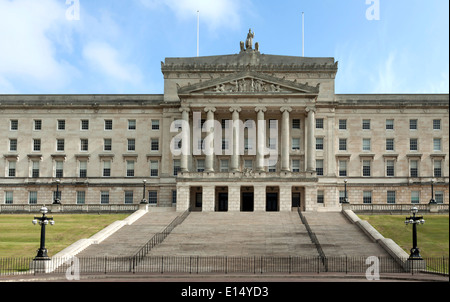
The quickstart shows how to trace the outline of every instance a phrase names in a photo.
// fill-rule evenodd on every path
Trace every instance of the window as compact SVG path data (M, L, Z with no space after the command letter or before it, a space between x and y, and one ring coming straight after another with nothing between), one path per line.
M439 138L434 138L433 141L433 150L436 151L441 151L441 139Z
M113 121L108 119L109 120L105 120L104 123L104 129L107 130L112 130L113 125Z
M103 161L103 177L110 177L111 175L111 161L107 160L105 161Z
M347 150L347 139L339 139L339 149L340 151L344 151Z
M276 129L278 124L278 120L274 119L269 119L269 129Z
M5 204L13 204L13 191L6 191L5 194Z
M320 119L316 119L316 129L324 129L324 121L321 117Z
M62 178L64 173L63 172L63 168L64 162L62 161L56 161L55 173L55 177L58 178Z
M128 120L128 130L136 130L136 120Z
M442 191L436 191L435 194L434 198L435 198L436 203L440 204L444 203L444 192Z
M178 172L181 171L181 164L179 159L175 159L174 161L173 159L173 175L176 176L177 176Z
M152 138L151 141L151 151L159 151L159 139L157 138Z
M292 128L295 129L300 129L300 119L292 119ZM317 124L317 119L316 121L316 126Z
M148 198L149 204L157 204L157 191L149 191L148 194Z
M228 172L229 163L228 159L221 159L220 162L220 172Z
M292 162L292 172L300 172L300 160L296 159L293 159Z
M344 130L347 129L347 120L343 119L340 119L339 122L339 128L340 130Z
M434 119L433 122L433 130L440 130L441 128L441 120L439 119Z
M417 119L410 119L410 130L417 130Z
M172 204L176 204L177 198L177 192L176 190L172 190Z
M65 120L58 120L57 123L57 130L65 130Z
M277 138L269 138L269 149L274 150L276 150L277 146Z
M133 202L133 191L128 191L128 190L124 192L124 203L127 204L132 204Z
M135 173L134 169L135 163L133 160L127 160L127 169L126 176L129 177L134 177L134 173Z
M153 177L158 177L159 173L159 162L157 160L154 160L150 161L150 176Z
M39 161L32 161L32 178L39 178L39 163L40 165Z
M292 138L292 150L300 150L300 138Z
M434 160L433 167L434 177L442 177L442 173L441 168L442 164L441 160Z
M81 120L81 130L89 130L89 120Z
M205 166L205 160L203 159L197 159L197 172L204 172Z
M34 120L34 129L35 131L39 131L42 130L42 120Z
M249 150L253 150L253 139L251 138L244 138L244 149L248 151Z
M62 199L62 192L60 191L53 191L53 200L57 200L61 201Z
M414 204L419 204L420 202L420 192L418 191L411 191L411 203Z
M372 191L363 191L363 203L366 204L371 204L372 202Z
M229 150L229 143L228 139L224 138L222 140L222 150Z
M323 169L323 160L316 160L316 172L317 176L321 176L325 175L322 173L324 172Z
M365 138L362 140L362 144L363 148L362 146L363 151L370 151L371 149L371 139L369 138Z
M370 130L370 119L363 119L362 122L362 129L366 130Z
M16 175L16 161L9 161L8 164L8 177L15 177Z
M158 120L153 120L151 121L152 125L152 130L159 130L160 128L160 121Z
M246 119L244 125L244 127L247 127L247 129L253 129L255 124L255 121L250 119Z
M104 151L111 151L112 149L112 139L107 138L109 139L104 139Z
M174 137L173 142L174 144L173 149L176 150L181 150L182 146L182 139L179 137Z
M221 121L221 125L222 129L229 129L230 123L231 121L228 119L222 119Z
M13 152L16 151L17 151L17 139L10 139L9 142L9 151Z
M88 151L88 139L80 139L80 150L83 151Z
M41 140L39 139L33 139L33 151L41 151Z
M63 139L57 139L57 151L64 151L65 149L65 140Z
M395 204L396 200L396 192L394 191L387 191L387 203L390 204Z
M363 169L363 176L371 176L371 161L369 160L364 160L362 161Z
M29 194L29 204L37 204L37 191L30 191Z
M418 160L411 160L410 163L410 177L418 177Z
M386 139L386 150L389 151L393 151L394 149L394 139Z
M386 130L393 130L394 128L394 120L392 119L387 119L386 122Z
M127 150L130 151L135 151L135 139L128 139L127 142Z
M79 162L79 177L82 178L86 178L87 176L87 161L83 161L85 160Z
M270 160L269 158L268 167L268 172L276 172L276 167L277 161L275 160Z
M344 203L345 201L345 191L339 191L339 203ZM348 196L347 197L348 199Z
M85 196L86 192L84 191L77 191L77 196L76 203L79 204L85 204Z
M10 130L13 131L17 131L18 129L18 120L10 120Z
M101 204L109 204L109 191L101 191Z
M316 150L323 150L323 138L316 138Z
M411 138L410 141L410 151L418 151L418 139L416 138Z
M249 170L253 170L253 160L244 160L244 168Z
M317 203L324 203L324 191L322 190L318 190L317 193Z
M339 176L347 176L347 161L345 160L340 160L339 163Z
M395 173L394 160L387 160L386 163L386 176L395 176Z

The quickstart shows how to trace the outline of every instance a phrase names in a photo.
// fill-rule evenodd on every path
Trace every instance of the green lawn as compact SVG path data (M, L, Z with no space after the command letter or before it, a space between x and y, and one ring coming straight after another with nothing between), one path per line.
M46 246L49 256L52 256L80 239L88 238L113 222L119 220L126 218L130 214L106 214L102 215L94 214L76 214L72 215L58 214L48 215L53 217L55 222L54 226L46 225ZM34 218L34 214L24 215L0 215L0 258L11 257L34 257L40 244L40 226L31 224Z
M449 215L423 215L425 220L425 224L417 226L417 234L418 246L421 252L422 257L449 257ZM389 238L393 240L409 254L412 247L412 225L405 225L404 221L407 215L358 215L362 220L366 220L386 238Z

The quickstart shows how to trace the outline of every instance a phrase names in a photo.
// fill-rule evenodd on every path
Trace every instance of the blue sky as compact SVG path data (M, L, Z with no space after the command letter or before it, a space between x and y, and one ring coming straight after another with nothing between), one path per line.
M200 10L200 56L239 53L239 41L244 41L249 28L255 32L255 42L259 42L261 53L281 55L302 56L302 30L301 13L305 12L305 57L333 57L340 63L336 81L336 93L449 93L449 0L280 0L276 1L262 0L0 0L0 94L163 94L163 79L160 62L167 57L195 57L197 52L197 10Z

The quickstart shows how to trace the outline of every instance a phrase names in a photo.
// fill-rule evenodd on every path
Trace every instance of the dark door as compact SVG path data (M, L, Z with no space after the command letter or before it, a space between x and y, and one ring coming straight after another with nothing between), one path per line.
M266 211L278 211L278 193L266 193Z
M254 209L254 196L253 192L245 192L243 193L242 194L242 211L253 211Z
M219 193L218 196L218 211L228 211L228 193Z
M300 193L292 193L292 207L299 207L300 205Z

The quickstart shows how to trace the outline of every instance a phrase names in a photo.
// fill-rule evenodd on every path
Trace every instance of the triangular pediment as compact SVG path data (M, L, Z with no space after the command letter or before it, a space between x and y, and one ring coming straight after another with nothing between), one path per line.
M310 95L317 95L319 92L319 84L316 86L311 86L306 83L300 83L288 80L261 73L253 72L238 72L222 77L182 87L178 87L178 93L180 96L185 95L216 95L220 96L249 95L289 95L293 94Z

